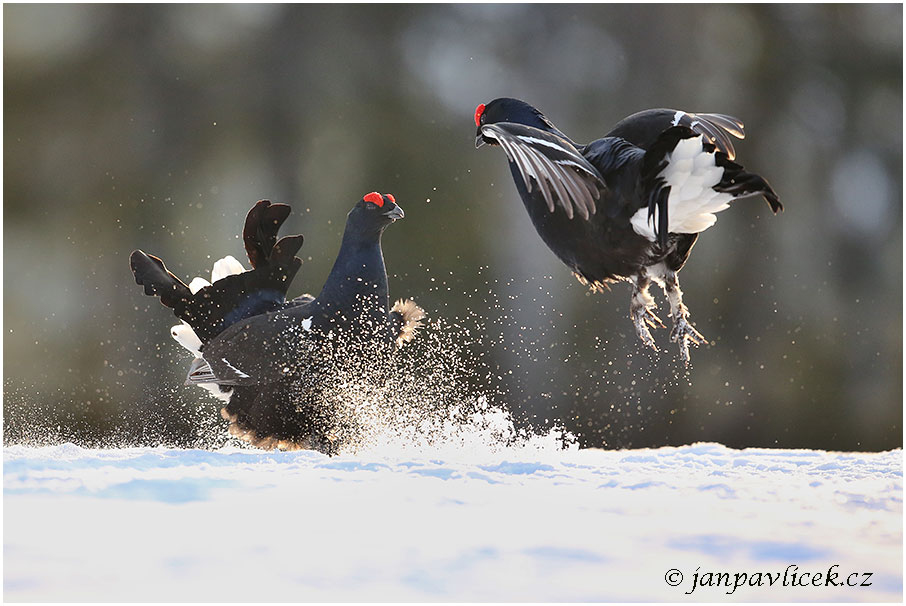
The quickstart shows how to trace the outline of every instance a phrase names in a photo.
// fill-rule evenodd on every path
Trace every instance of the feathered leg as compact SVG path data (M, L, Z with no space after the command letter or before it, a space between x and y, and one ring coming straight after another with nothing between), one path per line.
M632 280L633 287L630 308L630 315L635 327L637 334L645 345L657 351L657 347L649 329L665 326L652 310L656 308L654 300L648 291L651 281L645 273L635 276Z
M680 288L677 273L673 271L666 271L663 280L663 288L670 306L670 314L673 319L673 328L671 332L671 341L679 343L681 356L684 363L688 364L690 360L689 347L690 343L697 346L708 342L688 321L689 311L682 301L682 292Z

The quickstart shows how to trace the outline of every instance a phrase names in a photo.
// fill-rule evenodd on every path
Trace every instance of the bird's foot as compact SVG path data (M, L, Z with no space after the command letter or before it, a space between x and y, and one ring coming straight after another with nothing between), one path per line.
M666 327L663 322L652 311L653 307L644 306L640 306L632 311L632 318L637 334L645 346L652 348L655 351L659 351L650 332L650 328Z
M680 347L680 354L684 364L689 364L690 360L689 348L690 344L697 346L701 345L707 342L704 336L695 329L689 322L686 315L681 315L675 321L670 337L672 342L678 343Z

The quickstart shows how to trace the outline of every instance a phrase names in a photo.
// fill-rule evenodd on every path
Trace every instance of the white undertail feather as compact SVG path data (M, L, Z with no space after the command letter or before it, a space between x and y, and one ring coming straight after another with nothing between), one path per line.
M200 351L202 343L190 325L184 322L171 328L171 335L178 343L197 357L201 357Z
M673 151L667 157L669 162L659 175L671 189L668 198L668 233L700 233L715 223L717 218L714 213L725 210L733 199L731 194L714 191L713 187L719 183L723 175L724 169L716 165L714 153L706 152L702 146L702 136L679 140ZM655 233L658 219L656 211L649 221L649 211L647 205L632 216L631 222L636 232L652 241L656 240Z
M241 273L245 271L245 270L241 263L231 255L229 255L215 262L212 271L212 276L211 281L215 282L227 276Z
M201 342L192 328L187 323L183 322L179 325L173 326L170 332L175 341L198 357L200 357ZM241 263L233 257L228 255L214 263L212 271L212 283L227 276L244 272L245 270ZM211 284L203 278L195 277L189 284L190 293L195 294L203 288Z
M232 395L232 390L224 391L221 390L220 386L214 383L200 383L196 385L204 389L223 402L228 403Z
M203 278L199 277L195 277L188 285L191 293L195 294L202 289L212 284Z

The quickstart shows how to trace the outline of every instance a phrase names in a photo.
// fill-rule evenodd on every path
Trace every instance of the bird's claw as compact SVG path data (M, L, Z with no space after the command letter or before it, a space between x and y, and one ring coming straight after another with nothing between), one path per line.
M644 322L648 324L652 328L666 328L665 324L661 321L659 317L653 313L652 308L645 308L643 314L642 314Z
M700 333L690 324L685 316L680 316L674 324L670 337L671 341L679 344L680 348L680 354L684 364L689 364L690 360L689 348L690 344L699 346L707 342L706 338Z
M632 317L636 330L637 334L645 346L652 348L655 351L659 351L652 336L649 328L665 327L664 323L657 317L649 307L643 307L638 310L634 310Z

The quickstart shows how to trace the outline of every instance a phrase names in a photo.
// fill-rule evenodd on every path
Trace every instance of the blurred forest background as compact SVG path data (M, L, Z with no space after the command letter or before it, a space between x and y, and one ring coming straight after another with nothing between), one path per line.
M3 306L4 442L70 440L80 444L128 443L194 445L213 431L227 440L215 403L200 390L181 386L189 357L167 334L175 318L134 284L127 257L137 247L160 256L184 279L209 272L212 261L228 253L246 262L238 233L251 203L264 197L294 206L283 233L304 233L303 266L290 294L319 290L336 255L347 211L366 191L393 192L407 216L384 236L392 296L414 296L433 318L468 327L487 368L475 384L509 406L519 422L540 427L561 423L587 446L635 447L715 441L734 446L876 450L902 446L902 21L902 5L186 5L5 5L3 9L4 59ZM590 296L537 237L516 193L502 151L474 147L474 107L498 96L520 97L542 109L560 129L582 142L601 136L623 116L651 106L727 113L744 119L749 138L737 145L740 162L769 179L787 208L775 218L761 199L738 204L701 237L681 279L693 321L713 345L694 350L688 375L663 329L656 334L662 355L643 351L628 318L628 287Z

